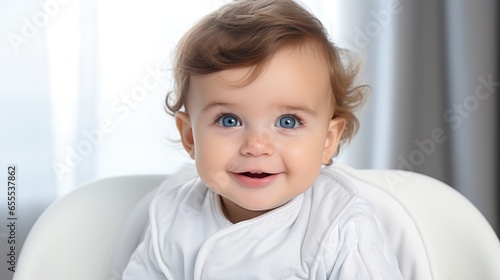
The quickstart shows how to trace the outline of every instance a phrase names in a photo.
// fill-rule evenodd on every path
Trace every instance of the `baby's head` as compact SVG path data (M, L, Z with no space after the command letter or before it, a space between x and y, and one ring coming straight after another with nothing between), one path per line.
M354 68L343 65L341 51L330 42L323 26L315 17L293 1L287 0L266 0L250 1L246 0L233 2L206 16L185 35L178 46L175 67L176 98L166 100L169 113L174 114L184 148L195 161L200 178L213 190L221 195L226 215L233 222L250 218L282 205L308 189L317 177L322 164L328 164L336 153L341 142L349 141L357 129L358 123L353 111L362 101L362 87L357 87L353 84L357 74Z

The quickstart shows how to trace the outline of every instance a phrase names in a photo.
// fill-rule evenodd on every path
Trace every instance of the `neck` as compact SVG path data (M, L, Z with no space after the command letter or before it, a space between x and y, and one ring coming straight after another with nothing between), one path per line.
M227 219L234 224L243 221L251 219L259 216L270 211L271 210L267 210L255 211L246 209L225 198L221 197L221 206L224 214Z

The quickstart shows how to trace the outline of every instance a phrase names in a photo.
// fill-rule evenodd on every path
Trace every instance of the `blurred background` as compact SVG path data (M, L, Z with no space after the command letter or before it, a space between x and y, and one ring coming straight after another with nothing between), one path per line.
M171 61L173 47L186 30L202 16L229 1L195 0L171 1L154 0L132 1L102 0L30 0L12 1L0 0L0 9L0 175L4 186L0 194L0 223L7 224L7 165L17 165L16 214L16 251L18 255L27 233L38 216L51 202L86 182L99 178L127 174L169 174L177 171L190 157L173 141L178 136L172 118L165 113L163 104L167 91L172 90ZM371 86L372 91L360 113L361 129L353 141L343 148L338 160L357 168L402 169L423 173L450 184L475 204L499 233L499 120L499 3L495 0L421 0L301 0L303 4L321 19L337 46L349 49L365 63L363 81ZM6 259L9 232L7 226L0 226L0 259ZM3 260L0 264L0 279L10 279L12 274Z

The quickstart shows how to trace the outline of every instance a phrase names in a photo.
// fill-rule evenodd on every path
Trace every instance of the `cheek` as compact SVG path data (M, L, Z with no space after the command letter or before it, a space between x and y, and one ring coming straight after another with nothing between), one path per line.
M205 157L209 156L214 161L223 156L230 153L234 153L235 147L237 143L236 139L233 139L233 137L224 135L219 135L215 133L210 133L209 131L199 130L195 135L195 146L196 150L199 154L195 156Z
M282 160L289 175L287 184L288 183L291 189L299 192L303 192L313 184L321 169L322 149L318 149L318 144L308 140L306 143L302 143L297 147L290 147L286 153L286 151L282 153Z
M218 193L223 189L227 187L229 183L229 177L225 171L234 153L234 148L230 142L208 133L204 133L204 131L197 131L196 138L194 139L204 139L201 141L195 141L195 162L199 176L211 189Z
M317 162L321 166L322 154L324 145L324 141L320 140L322 138L310 136L299 140L291 141L286 141L289 142L281 146L282 151L281 154L285 157L289 158L290 160L295 159L294 161L296 165L309 165L313 164L315 166Z

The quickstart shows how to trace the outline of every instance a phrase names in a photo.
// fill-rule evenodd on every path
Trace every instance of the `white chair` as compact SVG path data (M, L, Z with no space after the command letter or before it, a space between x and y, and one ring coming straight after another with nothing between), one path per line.
M144 199L165 179L165 175L138 175L134 176L125 176L102 179L81 186L55 202L45 210L32 227L25 241L18 260L13 280L105 280L117 280L121 279L118 272L110 271L113 251L114 246L123 246L116 238L124 231L121 229L129 216L134 214L133 210L142 200L144 210L148 209ZM148 216L136 217L138 229L145 226ZM130 247L136 246L130 243Z
M367 184L358 187L361 194L373 203L392 241L405 279L460 280L500 280L500 241L490 225L478 209L462 195L446 184L433 178L417 173L399 170L357 170L341 165L336 166Z
M388 232L399 260L405 279L440 280L500 280L500 242L489 224L477 209L464 197L447 185L430 177L415 173L395 170L354 170L344 166L336 166L366 183L359 186L360 194L372 201ZM29 233L20 255L14 280L69 280L102 280L118 280L129 257L140 240L147 222L147 206L155 189L165 177L161 175L141 175L101 179L83 186L57 201L42 214ZM185 174L173 178L192 176L194 170L187 170Z

